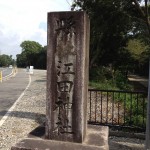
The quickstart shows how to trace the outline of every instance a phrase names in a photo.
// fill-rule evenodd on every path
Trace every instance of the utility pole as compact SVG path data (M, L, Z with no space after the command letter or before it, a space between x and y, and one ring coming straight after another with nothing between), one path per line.
M147 116L146 129L146 139L145 146L145 150L150 150L150 59L149 61L149 74L148 87L148 97L147 110Z

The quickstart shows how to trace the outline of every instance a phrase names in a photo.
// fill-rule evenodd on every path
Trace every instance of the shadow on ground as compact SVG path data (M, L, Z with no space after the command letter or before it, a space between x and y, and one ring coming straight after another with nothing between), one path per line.
M37 113L31 112L16 111L6 112L8 111L0 111L0 116L4 116L5 115L11 117L23 118L35 120L35 122L40 123L38 124L43 124L43 123L45 120L46 115L44 114Z

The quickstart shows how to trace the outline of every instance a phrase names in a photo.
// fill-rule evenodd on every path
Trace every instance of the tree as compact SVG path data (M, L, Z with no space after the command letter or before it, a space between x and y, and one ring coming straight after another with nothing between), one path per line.
M139 17L138 19L140 19L146 24L149 36L150 36L150 19L149 17L150 13L149 15L150 5L148 4L148 0L144 0L145 4L144 6L141 6L138 0L132 0L137 11L138 11Z
M134 73L142 75L148 75L148 63L147 63L149 59L149 46L145 45L145 43L141 40L137 38L137 39L135 38L131 38L128 43L126 48L127 48L130 54L132 59L131 64L133 64L129 66L132 66L132 70L130 70Z
M26 54L23 55L26 55L27 65L32 66L30 65L34 65L34 63L36 60L36 54L40 52L42 48L42 47L38 42L32 41L25 41L21 43L20 47L22 48L22 52Z
M46 64L47 66L46 62L47 64L47 46L44 46L41 51L37 54L37 59L38 57L36 64L36 68L45 69L46 69Z
M46 69L46 56L47 48L46 46L42 47L38 42L32 41L25 41L20 44L20 45L22 49L22 53L17 55L17 66L19 67L23 67L32 66L30 65L34 66L34 68L42 69Z
M27 59L26 54L25 52L20 53L22 54L18 54L16 55L17 59L17 66L20 67L24 67L28 66L27 61L28 63Z
M126 68L131 62L133 56L126 47L128 42L131 38L135 38L141 40L147 47L146 51L142 53L145 57L149 57L150 44L149 23L149 15L148 11L150 7L147 2L147 0L145 1L145 5L140 5L140 1L134 0L104 0L106 1L100 0L75 0L73 6L72 4L72 9L75 9L77 5L78 8L86 11L89 15L91 22L91 30L90 53L90 69L93 65L96 66L103 66L101 65L108 66L110 63L114 69ZM147 64L147 61L143 61L143 62ZM124 65L121 67L119 66Z
M12 59L12 55L8 56L10 55L2 54L4 55L0 55L0 66L3 67L4 66L5 67L11 65L15 64L14 63L14 60Z
M128 38L131 27L132 26L130 18L127 13L123 11L121 0L104 0L106 1L100 0L80 0L76 2L74 6L73 4L74 8L77 4L80 8L86 11L89 15L91 22L91 30L90 51L90 69L91 69L93 65L104 65L115 64L116 60L116 57L123 52L123 49L125 49Z
M106 4L110 3L116 6L117 9L118 5L121 9L125 9L124 10L129 12L130 11L135 12L133 13L131 14L137 17L136 18L136 19L143 20L143 21L147 26L147 28L150 35L150 17L149 19L150 11L149 13L150 9L150 1L148 0L107 0L102 3L106 3L104 2L108 3ZM87 0L74 0L74 2L72 6L72 10L74 10L76 6L78 6L82 9L86 10L87 11L90 5L89 6L89 1ZM100 2L100 0L91 0L91 3L95 3ZM144 2L144 5L142 5L142 2Z
M24 57L26 57L26 62L27 60L26 64L29 66L34 65L34 64L36 61L36 54L39 53L42 48L42 47L38 42L32 41L25 41L23 42L22 42L20 46L21 46Z

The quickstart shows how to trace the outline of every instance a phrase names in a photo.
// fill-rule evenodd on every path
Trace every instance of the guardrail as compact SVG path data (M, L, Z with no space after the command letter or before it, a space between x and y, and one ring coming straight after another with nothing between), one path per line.
M89 112L88 113L88 122L91 124L98 124L110 126L115 128L116 127L121 129L126 128L131 129L137 131L145 131L146 125L146 115L147 93L145 92L133 91L135 92L127 91L105 90L101 90L89 89L89 97L88 108Z

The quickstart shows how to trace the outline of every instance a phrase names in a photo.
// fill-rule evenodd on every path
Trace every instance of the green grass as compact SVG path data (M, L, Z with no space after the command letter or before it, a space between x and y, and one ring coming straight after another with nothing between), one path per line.
M117 85L113 84L109 81L102 82L100 81L90 81L89 84L90 89L91 88L105 90L120 90L115 86Z
M121 103L123 108L124 108L124 101L125 99L126 116L125 121L126 119L126 124L133 124L131 125L136 126L143 127L143 120L145 123L146 117L146 102L143 103L143 99L142 95L139 95L138 97L139 101L138 102L138 106L137 105L137 95L134 95L133 93L132 98L130 93L115 93L114 97L115 101L115 103ZM116 84L111 81L105 80L103 81L90 81L89 83L89 87L92 88L100 90L124 90L117 87ZM128 88L127 91L131 91L130 90L133 87L127 84L125 87L132 87L130 88ZM132 117L130 119L130 112L132 113ZM143 112L143 106L145 111L144 110L144 115ZM138 112L137 110L137 106L138 108ZM132 108L132 112L131 110Z

